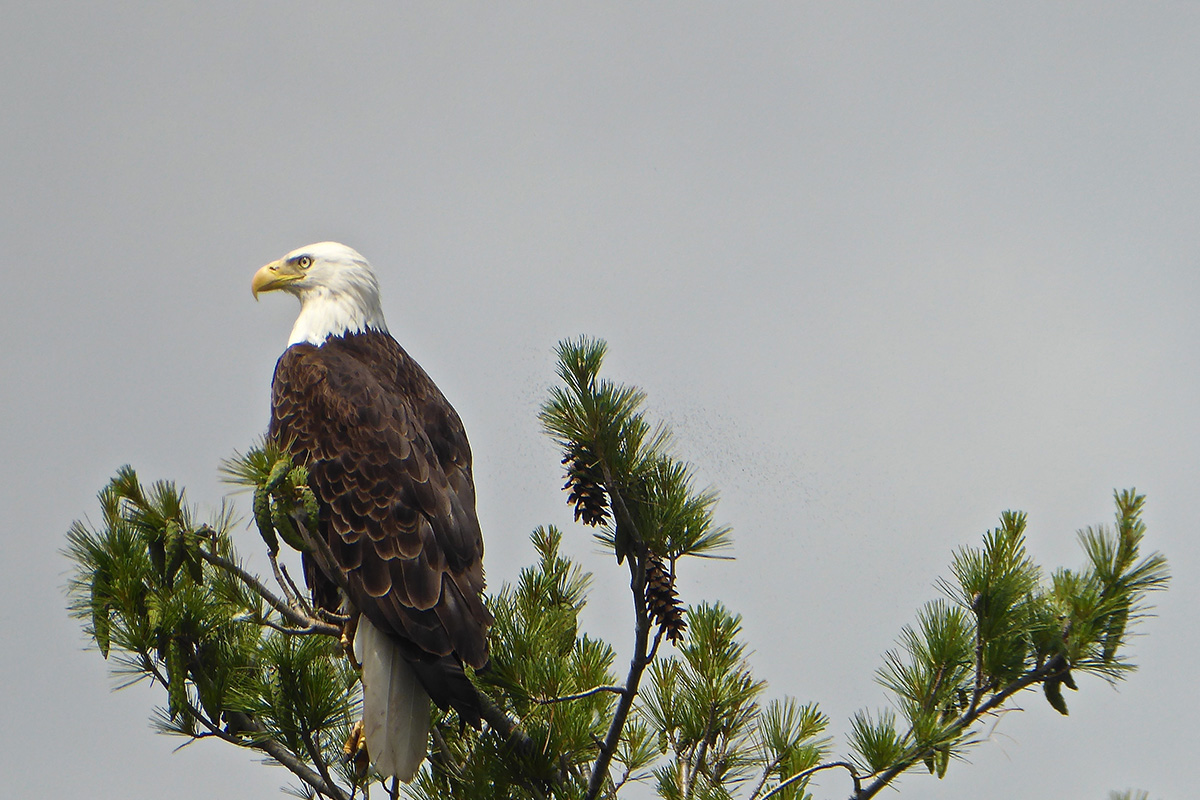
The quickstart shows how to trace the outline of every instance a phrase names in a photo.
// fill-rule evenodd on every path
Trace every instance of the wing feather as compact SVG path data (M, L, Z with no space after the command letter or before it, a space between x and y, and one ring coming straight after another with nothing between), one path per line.
M270 437L309 470L311 487L320 504L321 531L350 588L352 602L379 630L395 640L407 659L427 663L416 671L436 703L464 709L462 662L481 669L487 662L487 630L493 620L483 604L482 538L476 514L469 444L457 414L421 368L386 334L370 332L330 338L323 346L292 345L279 360L275 371ZM479 719L477 710L467 709L470 718Z

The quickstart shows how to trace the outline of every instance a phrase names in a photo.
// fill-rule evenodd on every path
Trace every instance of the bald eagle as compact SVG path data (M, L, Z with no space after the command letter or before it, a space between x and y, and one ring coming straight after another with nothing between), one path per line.
M434 383L387 331L375 273L360 253L340 243L324 242L300 248L261 268L252 279L252 294L280 290L298 297L301 310L274 373L268 438L308 470L310 486L319 503L319 535L328 545L350 597L340 598L337 584L308 553L304 555L306 580L316 603L360 615L357 637L363 668L363 726L372 763L381 774L411 782L427 752L430 697L442 708L453 707L464 721L480 727L480 698L463 671L464 663L480 670L488 660L488 631L493 619L484 605L483 541L476 513L470 449L461 419Z

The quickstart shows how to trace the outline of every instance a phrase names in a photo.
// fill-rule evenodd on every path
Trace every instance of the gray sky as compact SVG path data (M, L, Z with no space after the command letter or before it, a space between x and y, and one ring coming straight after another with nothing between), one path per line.
M568 528L570 551L597 575L587 624L627 653L625 578L568 519L557 456L535 423L558 339L586 332L610 341L609 376L645 387L653 412L675 425L679 453L723 493L719 518L735 528L737 561L687 565L680 592L687 603L719 598L743 615L754 666L775 695L818 701L833 720L841 753L849 715L887 701L872 674L960 546L974 544L1008 507L1030 512L1029 548L1046 568L1081 564L1076 529L1112 520L1111 490L1134 486L1148 494L1148 547L1168 554L1175 580L1132 648L1141 670L1117 690L1087 677L1064 719L1032 692L944 782L916 773L899 782L905 798L1105 798L1110 790L1139 786L1158 799L1191 797L1196 787L1197 535L1200 258L1200 6L1192 4L509 4L149 3L67 4L6 2L0 32L0 236L4 285L0 502L5 510L0 586L0 772L14 797L271 797L288 777L216 742L185 748L148 730L151 689L114 692L104 664L64 612L64 533L73 518L96 514L94 494L123 462L147 479L174 478L208 509L224 495L215 466L265 429L270 375L297 309L287 297L250 298L249 279L258 266L308 242L336 238L362 251L380 272L390 328L454 401L472 437L490 583L497 588L531 558L528 530L551 521ZM823 780L818 797L845 797L850 788L840 775Z

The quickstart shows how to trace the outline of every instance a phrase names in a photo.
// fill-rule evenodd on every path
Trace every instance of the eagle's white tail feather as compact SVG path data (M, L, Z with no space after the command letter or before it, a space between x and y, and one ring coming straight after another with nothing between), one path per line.
M365 616L361 615L356 636L356 643L363 669L362 679L364 690L363 715L366 740L372 763L382 776L395 776L407 783L414 778L428 750L430 703L429 697L395 643L371 624Z

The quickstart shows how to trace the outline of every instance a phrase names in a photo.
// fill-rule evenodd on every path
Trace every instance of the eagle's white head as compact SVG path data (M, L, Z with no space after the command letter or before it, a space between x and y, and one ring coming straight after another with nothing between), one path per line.
M386 332L387 328L381 306L377 279L367 260L351 247L335 242L322 242L296 249L280 259L264 266L254 275L251 288L256 300L259 293L278 290L285 291L299 298L301 309L288 341L288 346L304 342L319 346L329 337L370 330Z

